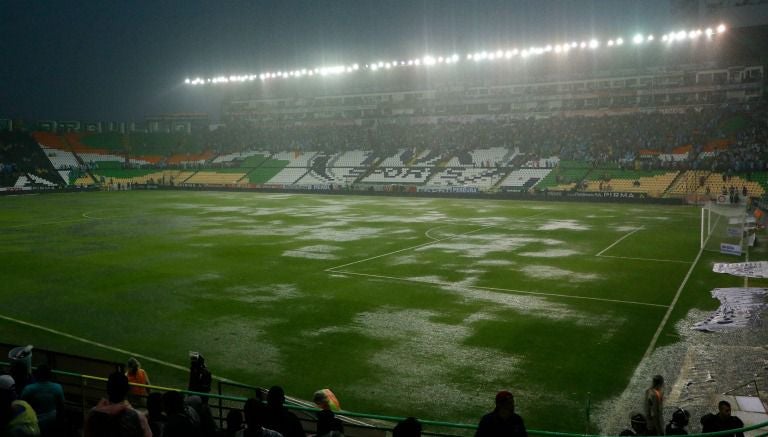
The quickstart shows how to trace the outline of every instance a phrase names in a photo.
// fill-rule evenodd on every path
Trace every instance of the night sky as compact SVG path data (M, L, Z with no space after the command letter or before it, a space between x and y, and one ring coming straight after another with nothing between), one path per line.
M428 0L253 1L249 2L184 0L180 1L0 1L0 118L140 121L144 116L170 112L209 112L216 119L222 95L203 87L193 89L182 84L185 77L246 73L339 63L368 62L381 58L405 58L433 52L465 52L492 48L514 42L544 43L563 38L583 38L640 32L664 32L675 23L668 22L668 0Z

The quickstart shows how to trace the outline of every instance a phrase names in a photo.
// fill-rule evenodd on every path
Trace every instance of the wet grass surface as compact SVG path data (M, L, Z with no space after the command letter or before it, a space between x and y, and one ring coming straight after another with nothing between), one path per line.
M532 429L583 431L587 396L593 404L622 392L698 252L698 212L697 208L623 205L235 193L175 192L125 192L117 193L82 193L0 198L0 263L2 267L1 314L184 366L188 350L201 350L216 375L257 385L283 384L291 396L309 398L315 389L332 387L345 409L473 423L491 407L496 390L508 388L518 395L518 409ZM711 273L711 263L737 259L707 253L697 266L664 333L691 308L714 309L718 304L708 296L714 286L739 286L739 279ZM27 343L66 352L122 360L124 356L8 322L0 322L0 342ZM185 374L145 363L154 383L183 385Z

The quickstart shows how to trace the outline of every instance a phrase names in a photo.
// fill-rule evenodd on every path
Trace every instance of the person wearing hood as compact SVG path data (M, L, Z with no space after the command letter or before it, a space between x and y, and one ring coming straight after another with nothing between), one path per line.
M25 401L16 399L15 382L13 378L9 375L0 375L0 435L11 437L35 437L40 436L37 417L35 412L29 404Z
M147 419L143 414L134 409L126 399L130 388L128 379L123 372L117 371L110 375L107 382L107 398L100 401L88 414L85 421L84 432L84 437L106 437L110 436L137 437L153 437Z
M495 400L496 409L482 417L474 437L528 437L527 432L522 417L515 413L515 405L513 393L504 390L497 393Z

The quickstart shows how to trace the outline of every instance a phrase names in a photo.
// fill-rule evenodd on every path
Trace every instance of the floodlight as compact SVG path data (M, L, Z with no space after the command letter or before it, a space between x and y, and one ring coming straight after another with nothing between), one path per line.
M417 66L421 65L421 61L420 59L416 59L414 62L415 65Z
M685 39L686 37L686 32L681 30L676 33L676 39L681 40Z
M390 69L392 65L390 64L392 63L388 62L384 64L385 69Z
M526 58L530 55L529 54L528 50L524 50L526 49L522 50L520 54L522 56L520 57Z
M574 48L578 47L578 46L577 42L573 41L572 43L571 41L571 47Z
M644 40L644 38L642 34L636 34L633 38L633 43L636 44L641 44Z
M490 60L494 60L496 56L495 55L494 53L490 53L489 55L488 53L488 59Z
M595 39L591 39L589 43L589 48L591 49L595 49L599 47L599 42Z
M466 58L469 60L473 59L473 55L474 56L471 52L469 55L468 53Z
M454 62L458 62L459 60L459 55L454 53L451 57L452 61Z
M607 45L607 46L612 47L614 45L614 41L612 40L608 40Z
M550 45L547 45L544 49L545 52L551 52L553 49L554 48Z
M688 34L688 38L690 39L694 39L698 36L697 35L695 31L690 31Z
M503 56L503 52L501 50L497 50L495 54L497 58L499 58Z
M726 31L726 26L723 24L719 24L716 29L718 33L722 33Z
M654 35L650 34L652 35L648 35L646 39L649 42L655 40Z
M423 63L428 66L434 65L435 63L435 58L429 55L428 55L423 58Z
M623 38L618 38L616 41L616 45L619 46L623 45L624 41Z
M586 42L582 41L580 45L578 46L582 49L586 48L587 44Z
M705 33L707 37L711 37L712 36L714 32L712 28L707 28L705 31Z
M562 46L558 44L556 45L555 45L554 49L555 53L560 53L562 50Z
M192 81L188 78L186 78L184 82L186 84L190 84L191 82Z
M511 51L512 55L512 56L516 56L519 52L518 49L514 48L516 49L514 49Z

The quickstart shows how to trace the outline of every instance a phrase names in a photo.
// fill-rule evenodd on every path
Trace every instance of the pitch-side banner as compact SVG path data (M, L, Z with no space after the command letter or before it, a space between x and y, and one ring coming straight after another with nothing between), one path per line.
M764 288L719 288L712 291L712 297L720 301L720 307L705 320L694 325L692 329L703 331L723 331L746 327L758 320L759 313L766 308L765 298L768 294L768 289Z
M725 243L721 243L720 246L720 253L740 256L742 253L741 246L739 245Z
M715 263L713 267L713 272L720 273L725 273L737 276L755 278L768 278L768 261L759 261L757 262L731 263Z

